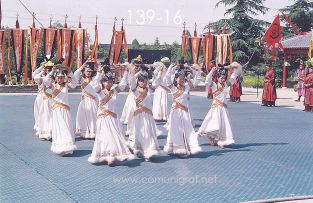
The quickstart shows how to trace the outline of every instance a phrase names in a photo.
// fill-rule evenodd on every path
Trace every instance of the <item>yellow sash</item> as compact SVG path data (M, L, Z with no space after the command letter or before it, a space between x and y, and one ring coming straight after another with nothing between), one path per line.
M220 100L216 98L214 98L214 102L215 101L212 105L211 108L214 108L220 105L221 105L226 108L227 108L227 104L224 103Z
M178 109L182 109L184 111L188 112L188 108L180 103L181 102L176 101L176 99L182 95L185 91L185 87L184 86L179 88L178 87L177 92L176 90L173 94L173 99L172 110Z
M143 106L142 104L141 106L141 103L146 97L148 93L147 89L143 89L138 90L140 94L139 95L136 99L135 98L137 110L135 110L134 115L134 116L138 116L137 115L144 112L152 115L152 111L148 108Z
M103 118L107 116L112 116L113 118L117 118L117 114L113 112L108 110L109 109L101 108L100 106L101 114L100 113L97 117L99 120L99 118Z

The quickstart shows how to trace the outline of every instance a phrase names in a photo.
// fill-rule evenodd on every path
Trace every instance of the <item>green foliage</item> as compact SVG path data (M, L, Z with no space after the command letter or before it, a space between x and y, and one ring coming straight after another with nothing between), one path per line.
M261 60L261 47L257 44L260 38L260 34L264 31L268 23L262 20L255 19L251 17L257 15L258 13L265 14L268 8L263 5L264 0L220 0L216 5L217 8L221 3L228 7L231 7L226 10L225 15L229 15L231 17L228 19L222 19L212 24L211 25L214 31L217 32L225 27L226 27L231 35L232 42L233 48L233 54L234 60L239 62L243 64L247 62L249 58L253 53L257 52L257 55L254 55L250 62L252 64L258 64ZM210 28L208 24L205 28L206 29Z
M241 84L245 87L251 87L256 88L257 86L259 87L263 87L263 79L264 79L263 75L258 77L259 76L244 75L243 78L243 84Z
M287 14L290 19L300 31L305 32L306 32L310 31L313 27L313 2L310 0L294 0L294 4L291 5L286 7L283 9L281 10L284 11L286 15Z

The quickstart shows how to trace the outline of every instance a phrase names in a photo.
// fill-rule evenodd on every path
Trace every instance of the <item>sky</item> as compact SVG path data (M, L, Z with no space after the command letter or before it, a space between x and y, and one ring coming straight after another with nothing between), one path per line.
M32 15L21 5L20 1L32 12L36 13L36 16L43 26L48 27L50 17L52 17L52 22L60 21L63 25L66 13L68 16L67 22L69 26L77 27L80 15L83 28L87 29L93 39L94 35L94 27L97 15L98 19L99 43L109 43L112 35L112 28L115 16L118 19L116 23L116 28L120 30L121 24L121 19L124 18L124 26L128 43L130 43L135 38L141 43L153 43L158 36L160 43L171 43L175 41L179 42L183 27L183 22L186 22L186 28L193 31L195 22L197 23L197 30L200 35L203 31L204 26L211 22L224 18L226 7L222 4L216 8L215 5L219 0L159 0L155 1L147 0L1 0L2 4L2 26L14 27L17 14L19 15L20 28L27 28L32 25ZM257 18L271 22L278 13L278 9L282 8L293 3L293 0L266 0L264 5L270 9L265 15L259 14ZM36 22L36 27L41 27L40 23Z

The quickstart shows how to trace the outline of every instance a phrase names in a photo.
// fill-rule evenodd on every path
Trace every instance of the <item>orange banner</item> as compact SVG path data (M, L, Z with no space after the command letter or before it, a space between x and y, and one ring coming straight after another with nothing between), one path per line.
M93 57L96 61L97 60L98 54L98 36L97 23L95 26L95 38L93 48L91 52L92 59Z
M75 35L74 40L76 52L76 62L77 68L81 67L82 63L83 64L85 56L85 40L86 42L85 34L85 30L81 28L77 28L79 29L75 30Z
M110 64L113 64L114 59L115 41L115 28L113 28L113 32L110 45L109 54L109 60Z
M25 49L25 54L24 69L24 86L27 86L28 82L28 35L27 37L28 33L29 32L25 31L25 35L26 41L25 46L26 44Z
M24 34L24 30L18 29L12 29L11 35L13 43L14 54L16 69L17 75L19 76L20 72L21 74L23 60L24 54L23 52L24 48L24 38L25 40ZM19 82L19 77L18 80Z
M4 64L5 56L5 43L6 31L4 30L0 30L0 53L1 51L0 56L0 74L5 74L5 62Z
M37 61L38 51L40 47L41 39L42 30L32 27L30 31L30 50L31 68L32 72L36 69L37 63Z
M184 57L186 57L186 53L188 42L188 36L186 35L182 35L182 43L181 47L182 57L186 58Z
M59 29L59 33L58 40L61 40L61 47L60 45L60 41L58 48L61 48L61 50L58 50L58 53L59 61L62 57L64 59L63 64L63 66L70 67L71 69L73 53L72 44L73 40L74 30L69 29L65 28L61 28L63 29ZM61 55L60 53L61 51Z
M190 38L190 44L192 59L194 64L198 64L199 52L200 51L201 39L200 37L194 37Z
M11 30L6 31L8 32L8 56L7 54L8 58L8 68L9 80L12 81L11 68Z
M122 45L123 41L124 31L116 31L115 34L115 45L114 58L114 62L112 63L116 64L118 63L119 57L122 49Z
M44 53L45 56L48 55L52 56L54 52L55 46L55 39L57 31L56 29L48 28L46 29L42 28L41 31L43 33Z
M228 35L224 34L225 35L222 35L223 52L223 64L226 64L227 59L228 47Z
M223 63L222 54L222 37L220 34L216 36L216 65L221 64Z

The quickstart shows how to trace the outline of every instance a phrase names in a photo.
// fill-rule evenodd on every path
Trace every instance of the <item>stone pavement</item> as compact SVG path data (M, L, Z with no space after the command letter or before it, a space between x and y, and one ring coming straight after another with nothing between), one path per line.
M78 150L71 156L61 157L54 154L50 151L50 141L40 141L36 136L33 129L33 104L35 96L0 96L0 202L144 202L233 202L248 201L273 198L313 195L313 114L290 108L281 107L269 108L245 101L238 103L229 103L229 110L236 143L224 149L209 147L207 138L199 138L203 152L186 159L181 159L164 154L150 162L145 162L140 158L127 163L121 163L113 168L103 164L93 165L87 161L93 145L93 141L77 139ZM202 96L191 96L191 112L194 124L197 130L203 120L210 106L211 101ZM80 95L74 94L70 96L72 118L74 123ZM167 134L162 124L158 124L158 128L162 131L162 135L158 138L161 148L165 145ZM124 93L118 96L120 105L119 114L126 97Z

